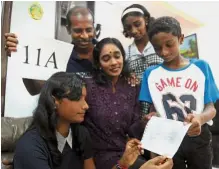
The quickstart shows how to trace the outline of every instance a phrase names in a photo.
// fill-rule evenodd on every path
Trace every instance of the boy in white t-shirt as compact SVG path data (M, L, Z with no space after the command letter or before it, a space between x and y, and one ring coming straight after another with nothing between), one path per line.
M148 68L144 74L139 99L154 105L156 111L161 117L176 120L188 122L192 124L179 149L173 159L174 165L173 169L212 169L212 157L211 134L208 128L208 123L210 124L216 113L213 103L219 98L219 93L214 80L209 64L202 60L194 59L187 59L180 55L179 45L183 42L184 35L181 32L181 28L179 22L175 19L171 17L162 17L155 20L150 27L148 34L149 34L149 38L156 52L164 61L162 64Z

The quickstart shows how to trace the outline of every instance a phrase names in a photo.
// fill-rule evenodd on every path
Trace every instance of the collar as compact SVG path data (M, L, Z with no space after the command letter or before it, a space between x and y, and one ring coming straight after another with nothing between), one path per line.
M86 60L90 60L88 59L81 59L75 49L75 47L74 45L70 58L77 61Z
M150 42L149 40L148 42L144 49L142 53L140 53L134 41L133 42L131 45L131 48L132 52L130 53L133 53L141 55L143 54L145 56L150 54L155 53L154 49L151 43Z
M75 48L73 48L70 58L74 60L81 60L79 57L79 56L75 50Z
M63 137L60 133L56 131L56 136L58 144L58 150L62 153L63 150L66 143L66 141L71 148L72 148L72 132L70 127L69 132L69 133L67 137Z

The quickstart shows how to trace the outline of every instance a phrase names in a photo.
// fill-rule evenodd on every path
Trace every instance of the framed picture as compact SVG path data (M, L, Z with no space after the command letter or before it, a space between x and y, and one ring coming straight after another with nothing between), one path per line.
M187 36L184 38L184 42L183 43L180 47L180 51L181 55L187 58L199 58L198 51L197 38L196 34L192 34L192 35Z

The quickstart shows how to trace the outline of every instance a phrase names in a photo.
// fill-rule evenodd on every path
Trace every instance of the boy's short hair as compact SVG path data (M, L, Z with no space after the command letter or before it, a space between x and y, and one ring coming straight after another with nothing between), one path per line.
M154 20L149 27L148 34L150 41L154 35L160 33L160 32L171 33L175 36L180 37L181 35L181 28L180 24L175 18L167 16L163 16L165 17L160 17Z

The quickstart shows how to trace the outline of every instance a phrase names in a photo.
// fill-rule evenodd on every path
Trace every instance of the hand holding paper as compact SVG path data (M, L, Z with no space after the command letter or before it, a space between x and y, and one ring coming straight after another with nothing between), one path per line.
M186 124L188 125L183 124L183 122L161 118L154 116L149 120L149 121L146 127L141 141L142 145L143 148L155 153L161 155L167 156L168 158L172 158L177 151L181 143L191 124Z

